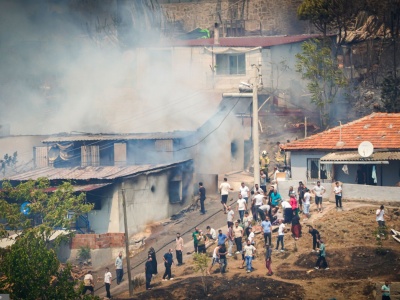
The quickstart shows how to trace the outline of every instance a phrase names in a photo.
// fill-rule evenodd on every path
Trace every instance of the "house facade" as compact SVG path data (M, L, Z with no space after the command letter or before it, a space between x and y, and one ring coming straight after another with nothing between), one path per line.
M400 114L375 113L365 117L306 138L282 145L282 149L290 153L292 180L302 180L311 184L319 180L330 188L330 184L336 180L343 182L345 188L344 197L355 199L400 200L399 192L400 172ZM365 157L361 156L358 150L361 143L366 141L373 144L373 153Z

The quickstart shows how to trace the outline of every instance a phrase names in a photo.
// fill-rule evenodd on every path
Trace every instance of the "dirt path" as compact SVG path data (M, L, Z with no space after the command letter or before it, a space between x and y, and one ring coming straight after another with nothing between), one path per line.
M257 242L256 247L259 253L253 263L254 271L248 274L241 268L241 254L229 259L227 273L223 275L219 274L218 268L214 268L214 273L206 279L210 281L209 293L216 299L224 296L230 296L232 291L247 291L253 296L246 299L265 299L272 297L280 299L355 299L376 299L375 284L386 279L393 281L400 281L400 245L390 237L383 240L383 249L382 254L377 254L375 214L376 206L364 203L348 202L343 204L344 210L336 210L333 203L325 203L324 213L318 213L312 209L312 215L310 219L302 222L303 228L303 236L295 243L288 230L285 237L285 244L286 252L273 252L273 276L268 278L263 256L263 240L261 234L256 237ZM176 299L200 299L206 297L201 289L201 279L198 274L194 273L191 262L186 259L186 265L179 269L174 270L176 281L168 282L154 281L154 291L144 292L142 287L135 291L136 299L165 299L171 295ZM311 236L307 231L306 224L311 224L320 231L321 237L325 240L328 263L331 270L314 270L317 255L311 252L312 241ZM394 208L388 208L391 217L386 221L389 228L400 228L400 209ZM188 283L193 288L189 295L183 287ZM271 288L286 291L278 294L272 294ZM258 286L253 286L250 282L262 278ZM230 289L221 292L221 285L229 285ZM273 234L273 243L276 243L276 234ZM232 281L237 282L236 286L228 283ZM124 299L125 293L119 296Z

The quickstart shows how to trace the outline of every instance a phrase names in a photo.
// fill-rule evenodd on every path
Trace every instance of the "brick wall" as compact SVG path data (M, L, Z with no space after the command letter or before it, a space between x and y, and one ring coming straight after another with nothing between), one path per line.
M122 247L125 245L124 238L124 233L105 233L103 234L76 234L72 239L70 245L70 249L78 249L81 247L88 247L91 249L100 249L107 248Z

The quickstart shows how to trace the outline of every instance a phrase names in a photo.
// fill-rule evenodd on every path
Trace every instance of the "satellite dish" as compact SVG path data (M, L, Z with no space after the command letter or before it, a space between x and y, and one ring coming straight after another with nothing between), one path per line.
M372 143L368 141L364 141L360 143L358 147L358 152L361 157L365 157L365 158L370 156L373 154L374 148Z
M30 209L29 204L30 206L30 202L24 202L20 207L20 212L25 215L28 215L30 213Z

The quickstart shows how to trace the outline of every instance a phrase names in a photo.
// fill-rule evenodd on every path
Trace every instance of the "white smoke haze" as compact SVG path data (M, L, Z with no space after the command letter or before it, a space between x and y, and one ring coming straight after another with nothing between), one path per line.
M132 6L120 8L124 5L129 5L130 1L104 1L52 0L29 1L1 0L0 5L0 124L11 124L11 134L49 134L61 132L116 133L168 131L177 130L193 130L202 124L219 103L199 89L198 80L206 75L187 59L172 59L174 49L169 47L158 47L140 48L131 46L137 42L160 36L155 27L148 31L144 30L145 25L159 22L160 14L148 12L136 12L135 18L120 20L114 16L117 8L127 14L132 11ZM116 31L115 22L122 22L127 29ZM133 22L137 25L135 30L129 31L129 22ZM89 3L86 9L76 10L85 3ZM145 20L137 19L140 14Z

